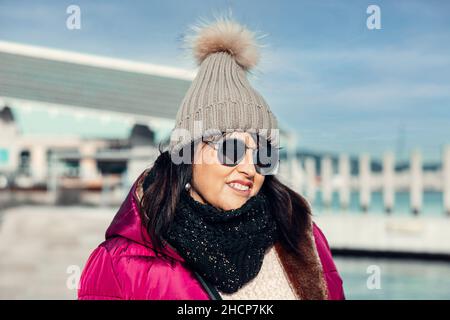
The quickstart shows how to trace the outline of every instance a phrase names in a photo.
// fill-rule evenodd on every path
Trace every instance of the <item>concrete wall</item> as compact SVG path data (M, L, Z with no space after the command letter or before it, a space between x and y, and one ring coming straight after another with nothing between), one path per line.
M444 254L450 254L450 219L443 217L419 217L371 215L341 214L323 214L312 218L325 234L332 248L341 249L355 249L425 253Z

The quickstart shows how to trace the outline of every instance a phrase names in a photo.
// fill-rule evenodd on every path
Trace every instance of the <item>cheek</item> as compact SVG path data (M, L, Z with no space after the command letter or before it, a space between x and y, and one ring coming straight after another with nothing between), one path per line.
M261 189L265 179L265 177L261 175L257 174L256 174L254 178L253 195L256 195L260 190Z
M193 169L193 180L196 188L208 202L215 203L218 201L218 197L226 186L225 183L227 177L233 169L219 164L212 153L205 150L200 156L203 162L194 164Z
M195 165L193 173L194 179L198 187L203 193L207 193L210 189L210 192L216 192L223 186L225 181L228 174L226 170L223 170L222 166L211 164L201 164L199 165Z

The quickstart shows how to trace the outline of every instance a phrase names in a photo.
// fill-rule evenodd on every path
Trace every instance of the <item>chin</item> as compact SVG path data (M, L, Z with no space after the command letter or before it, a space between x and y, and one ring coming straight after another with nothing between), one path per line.
M237 195L233 193L229 194L227 194L226 197L222 197L220 205L220 209L224 210L225 211L230 210L237 209L243 206L248 200L252 196L251 194L248 198Z
M238 209L239 208L245 204L246 200L242 200L242 198L240 199L236 199L235 201L231 201L229 202L230 204L226 210Z

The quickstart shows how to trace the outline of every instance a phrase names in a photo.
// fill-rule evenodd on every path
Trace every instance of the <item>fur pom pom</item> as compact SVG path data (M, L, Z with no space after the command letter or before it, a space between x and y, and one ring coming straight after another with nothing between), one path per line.
M192 27L194 34L186 39L193 52L198 64L201 64L206 58L210 54L218 52L227 52L234 57L235 60L243 69L248 70L256 66L259 60L259 56L258 45L255 38L255 33L250 31L246 28L233 20L221 18L213 23Z

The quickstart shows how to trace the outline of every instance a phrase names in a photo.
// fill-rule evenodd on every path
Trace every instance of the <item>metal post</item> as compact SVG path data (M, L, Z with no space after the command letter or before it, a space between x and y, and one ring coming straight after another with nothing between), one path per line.
M411 156L410 181L410 201L411 209L414 215L418 215L422 209L423 195L423 182L422 163L422 159L420 151L414 150Z
M326 156L322 158L321 172L322 192L322 201L324 205L327 209L331 207L332 197L332 164L330 156Z
M394 154L391 152L386 152L383 158L383 176L382 174L383 182L383 199L385 212L389 214L392 213L395 203L395 188L394 184L395 174L395 163Z
M371 177L370 158L368 154L361 154L359 161L359 171L360 193L360 207L363 212L368 212L370 204L371 198Z
M305 159L306 182L306 194L308 198L311 203L314 203L316 195L317 188L316 185L316 167L315 160L316 159L312 158Z
M340 204L342 209L344 210L348 209L350 201L350 163L348 155L344 154L341 154L339 161L339 173L341 181L340 188L339 187L340 195Z

